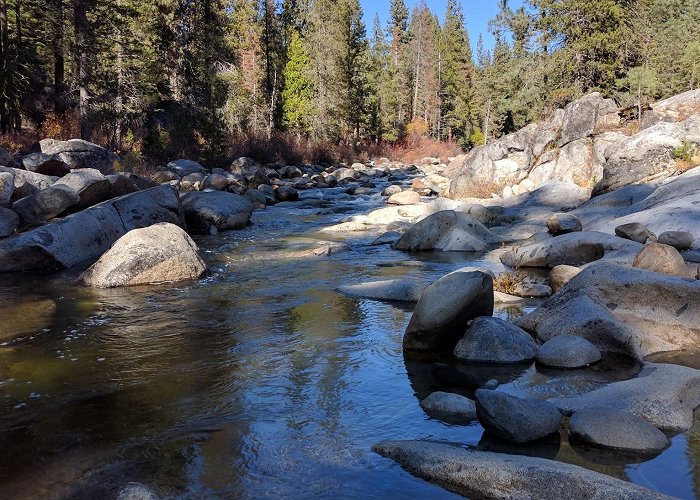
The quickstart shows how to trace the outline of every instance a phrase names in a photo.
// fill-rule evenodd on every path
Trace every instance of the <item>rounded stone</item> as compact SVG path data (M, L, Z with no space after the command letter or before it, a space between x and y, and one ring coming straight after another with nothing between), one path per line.
M629 223L615 227L615 234L619 237L644 244L644 243L656 241L656 236L642 224L638 223Z
M600 350L587 340L581 337L572 335L561 335L548 341L539 348L536 357L537 362L550 367L559 368L567 368L571 369L584 367L601 360L602 356Z
M612 408L594 407L576 412L571 418L569 424L569 432L571 437L589 444L601 447L629 453L650 454L655 454L659 453L668 447L670 442L666 435L646 420L634 414Z
M556 292L581 272L580 268L574 266L562 265L554 267L550 273L549 278L549 285L553 292Z
M658 239L658 243L668 245L675 248L680 251L683 251L691 249L693 244L694 238L691 233L684 231L668 231L659 235Z
M579 232L583 230L582 223L577 217L572 214L562 213L558 213L549 218L546 222L550 233L554 236L574 232Z
M537 345L530 335L519 327L497 318L487 317L478 317L472 323L454 349L454 356L466 362L508 364L529 361L535 358L537 351Z
M495 437L509 441L521 443L537 440L558 432L563 418L559 411L548 402L534 399L523 399L494 390L480 389L475 392L476 398L477 417L484 428Z
M450 418L458 419L468 421L476 419L476 405L474 401L458 394L442 392L437 391L431 394L420 403L421 407L426 410L438 413Z
M689 277L689 273L683 258L675 248L671 246L658 243L648 243L643 249L635 258L633 263L633 267L647 270L659 273L683 277Z

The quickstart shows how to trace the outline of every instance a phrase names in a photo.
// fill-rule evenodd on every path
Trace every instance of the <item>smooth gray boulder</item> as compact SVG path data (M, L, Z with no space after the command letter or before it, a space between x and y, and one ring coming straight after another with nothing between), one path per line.
M475 394L476 399L477 417L486 431L497 438L512 442L523 443L537 440L558 432L560 428L563 418L557 408L545 401L519 398L496 390L478 389Z
M579 266L593 262L604 258L611 261L631 264L635 257L642 249L641 244L596 231L585 231L561 235L532 243L527 242L506 252L501 256L501 260L505 265L516 268L531 267L553 268L560 265Z
M563 335L553 338L543 344L538 350L536 357L537 362L549 367L570 369L586 367L601 360L602 356L600 350L587 340L581 337L573 335Z
M470 498L517 499L558 500L564 499L609 500L672 500L670 497L625 481L577 466L542 458L477 451L459 445L421 441L384 441L373 446L373 451L384 457L393 459L412 474L429 481L439 484L452 491Z
M5 206L10 204L14 193L14 175L9 172L0 172L0 206Z
M620 237L626 239L640 243L645 244L648 242L655 242L657 238L653 233L646 228L643 224L637 223L628 223L615 227L615 234Z
M612 408L598 407L584 409L573 414L569 422L569 435L576 440L592 445L628 453L649 454L658 454L669 446L670 442L666 435L646 420L634 414Z
M429 412L452 419L468 422L476 419L476 405L474 401L464 396L455 393L439 392L433 392L419 404L423 409Z
M635 258L633 262L633 267L649 270L654 272L683 277L689 277L689 273L684 260L678 251L674 247L657 243L648 243Z
M452 351L457 343L464 334L468 321L481 316L492 316L494 304L493 293L493 277L483 272L458 270L439 279L424 290L412 316L403 338L404 349L429 351L434 350Z
M430 215L407 230L394 247L400 250L417 251L428 251L433 250L475 252L484 251L490 246L500 242L500 238L490 231L478 221L465 213L448 210Z
M13 199L19 199L33 194L47 188L55 183L58 179L58 177L44 175L14 168L0 166L0 172L4 172L12 174L14 179L14 195Z
M13 210L19 215L24 224L29 225L40 225L62 214L72 207L77 205L79 201L77 194L73 190L66 186L60 185L53 185L30 196L28 196L17 201L12 205Z
M170 186L165 185L135 193L100 204L64 218L54 223L40 227L0 241L0 272L33 271L53 271L70 267L81 262L99 258L119 238L132 229L149 226L161 222L169 222L183 226L181 207L175 190Z
M599 407L610 408L628 412L645 419L657 428L668 432L684 432L693 427L694 411L700 404L700 370L677 365L647 363L637 377L632 379L613 383L585 394L575 396L554 398L549 401L567 416L588 408Z
M40 141L40 148L42 153L56 156L65 163L72 169L92 168L98 170L104 174L111 173L114 163L119 159L115 154L100 146L81 139L74 139L66 141L61 141L53 139L45 139Z
M220 191L223 191L233 184L234 179L221 174L213 173L208 175L203 179L202 183L202 187L204 190L209 189Z
M691 249L695 238L690 232L684 231L667 231L660 234L658 238L658 243L671 246L680 251L685 251Z
M195 161L187 159L178 159L170 162L166 165L166 169L172 172L181 178L185 177L192 174L199 174L203 176L206 175L207 171L201 164Z
M555 214L547 220L547 226L550 234L555 236L575 232L583 231L582 223L575 215L567 213L558 213L560 214Z
M243 196L251 202L255 206L262 207L266 206L267 202L267 198L263 193L256 189L248 189Z
M19 218L17 214L12 210L0 206L0 238L4 238L13 235L17 228L19 224Z
M79 200L76 206L80 210L97 204L112 198L112 184L99 170L88 168L78 169L56 181L53 186L64 186L73 192Z
M545 341L565 333L584 337L603 351L621 352L640 359L654 353L697 347L700 343L700 282L602 262L590 265L533 312L517 320L516 324Z
M253 211L253 207L249 200L241 196L225 192L191 192L181 196L182 206L188 229L193 232L209 234L213 231L239 229L247 226Z
M87 286L99 288L106 288L175 282L199 278L206 271L206 267L198 252L198 247L182 228L170 223L160 223L145 228L135 229L127 233L116 241L108 251L94 264L80 276L78 281Z
M477 317L471 324L455 347L454 356L461 361L479 363L492 363L499 364L520 363L534 359L537 351L537 345L529 334L520 328L499 318L485 317Z
M342 286L337 289L341 292L353 297L384 301L418 302L421 296L424 287L415 281L408 279L396 279L392 280L386 280L369 282L352 285Z
M600 93L595 92L584 96L568 104L564 110L563 123L562 125L561 136L558 143L560 147L576 140L592 136L596 129L596 125L608 119L612 115L613 124L619 124L619 118L617 115L618 109L613 100L603 98Z
M56 156L43 153L33 153L22 158L22 165L25 170L45 175L60 177L62 177L70 173L70 167Z
M287 186L279 186L275 191L275 199L280 202L291 201L297 201L300 197L299 192L295 189L291 187Z

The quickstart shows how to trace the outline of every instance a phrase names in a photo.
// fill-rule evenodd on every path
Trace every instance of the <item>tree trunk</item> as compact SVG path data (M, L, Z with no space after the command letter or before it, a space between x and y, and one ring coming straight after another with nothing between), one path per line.
M6 103L0 106L0 132L5 133L9 132L11 127L11 121L10 110L13 105L14 99L13 90L10 77L11 59L9 39L9 30L7 10L7 4L6 0L0 0L0 31L2 59L2 72L6 75L4 92L5 92Z
M53 47L54 61L54 112L58 115L62 115L65 110L63 102L63 94L65 86L65 68L64 45L64 21L63 0L53 0L55 12L53 13L54 19Z
M89 27L87 17L87 9L86 0L74 0L74 13L75 51L75 62L77 78L79 90L79 112L80 134L82 139L88 139L89 135L89 125L88 121L89 109L89 99L87 86L89 79L87 51L87 36Z

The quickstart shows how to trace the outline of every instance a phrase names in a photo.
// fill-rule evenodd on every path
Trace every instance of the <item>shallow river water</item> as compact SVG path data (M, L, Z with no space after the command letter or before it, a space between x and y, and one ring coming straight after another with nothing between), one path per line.
M408 256L385 247L369 246L370 239L349 235L352 251L321 258L297 258L293 251L309 247L315 240L344 238L317 232L347 216L381 205L379 197L350 198L331 190L305 193L305 198L328 198L313 208L272 207L255 213L249 229L197 239L211 272L204 279L183 285L110 290L87 290L71 284L78 271L52 276L0 276L0 498L112 498L121 485L134 480L154 487L163 498L445 498L453 495L404 472L399 466L370 452L371 444L384 439L440 439L507 452L534 454L581 465L683 498L695 498L700 491L700 426L690 433L673 437L673 446L655 459L641 460L570 447L565 436L530 448L515 449L483 439L480 425L452 425L425 414L418 401L437 388L469 394L489 379L497 378L510 393L544 397L571 394L635 375L639 367L631 361L611 356L594 369L572 372L541 371L532 365L501 369L455 365L449 360L405 356L400 343L411 312L407 306L347 298L333 290L340 284L405 276L427 283L459 267L475 264L494 266L480 255L454 254ZM422 261L423 267L386 265L409 259ZM520 314L519 310L500 310L499 315Z

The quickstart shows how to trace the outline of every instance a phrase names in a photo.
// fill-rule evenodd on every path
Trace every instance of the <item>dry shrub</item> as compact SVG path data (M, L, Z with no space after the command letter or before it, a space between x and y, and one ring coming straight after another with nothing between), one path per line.
M473 198L484 199L491 198L493 194L501 195L506 184L502 182L489 181L483 180L481 181L472 181L469 187L467 194Z
M50 138L60 140L69 140L80 136L80 129L78 115L76 111L68 111L62 115L58 115L53 113L47 115L41 124L38 134L41 138Z
M498 275L494 280L494 290L503 293L511 295L515 295L516 288L525 281L526 275L522 272L505 272Z
M32 145L38 141L38 137L37 134L31 131L24 131L17 133L0 134L0 148L6 149L14 154L17 153L25 154L30 152Z

